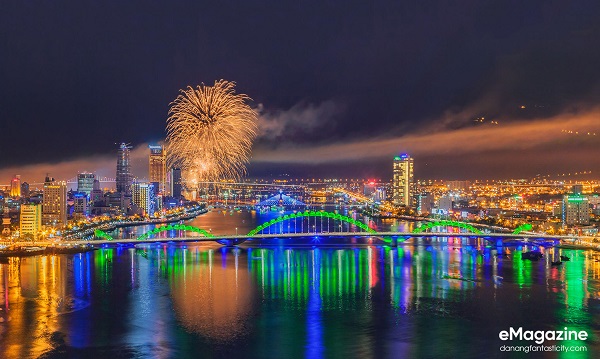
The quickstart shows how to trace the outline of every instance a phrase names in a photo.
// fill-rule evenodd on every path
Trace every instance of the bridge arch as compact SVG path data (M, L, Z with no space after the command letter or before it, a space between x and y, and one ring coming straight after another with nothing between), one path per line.
M531 231L533 228L532 224L528 223L526 223L517 227L512 233L513 234L518 234L524 231Z
M105 239L111 241L109 240L113 240L113 237L111 236L107 233L101 230L97 229L95 229L94 234L97 237Z
M424 232L429 229L440 226L457 228L461 229L465 229L471 233L479 234L483 234L482 231L473 226L468 223L449 220L442 220L438 221L430 222L425 223L414 229L413 229L412 233L420 233Z
M246 236L251 236L255 235L272 226L285 221L294 219L299 218L306 218L315 217L328 218L339 221L351 224L367 232L375 234L377 232L373 229L369 227L365 224L352 218L336 213L324 211L308 211L293 213L286 215L280 216L262 224L258 226L249 232Z
M163 232L173 230L179 230L188 231L201 234L205 237L215 237L212 233L198 227L182 224L176 224L172 225L170 224L158 227L157 227L143 234L136 239L139 240L145 240L149 238L149 236L157 234Z

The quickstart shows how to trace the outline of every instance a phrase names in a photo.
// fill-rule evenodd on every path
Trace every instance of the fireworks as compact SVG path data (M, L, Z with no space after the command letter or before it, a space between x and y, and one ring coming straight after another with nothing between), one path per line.
M195 187L200 181L215 181L227 179L236 179L245 173L251 154L251 146L257 132L257 113L245 102L250 99L246 94L235 94L235 83L219 79L213 86L198 85L196 89L189 87L185 90L180 90L180 95L171 103L167 123L168 162L170 166L176 166L182 168L182 177L188 187Z

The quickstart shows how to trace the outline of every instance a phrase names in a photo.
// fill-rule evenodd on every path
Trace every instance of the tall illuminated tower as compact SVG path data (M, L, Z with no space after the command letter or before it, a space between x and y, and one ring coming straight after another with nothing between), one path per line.
M21 196L21 182L20 175L15 175L13 179L11 181L10 196L15 198Z
M55 181L54 178L46 177L43 189L42 223L45 225L67 225L67 191L66 182L62 181Z
M131 191L132 177L130 161L130 154L131 146L125 143L121 143L119 147L118 152L116 175L116 188L117 192L126 195L130 195Z
M166 188L166 150L160 145L149 145L150 152L149 159L149 181L152 183L158 183L158 192L164 195Z
M393 203L397 206L413 207L414 188L413 181L414 183L413 160L408 154L402 154L399 156L395 156L393 163L393 179L392 183L393 197Z

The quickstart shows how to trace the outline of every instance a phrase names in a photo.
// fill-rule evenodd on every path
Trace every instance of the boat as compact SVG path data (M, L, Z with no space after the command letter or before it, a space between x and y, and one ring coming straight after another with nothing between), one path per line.
M533 261L538 261L541 257L542 259L543 255L541 252L537 251L529 251L531 252L526 252L522 253L522 259L532 260Z
M560 258L561 261L570 261L570 257L564 256L561 255Z

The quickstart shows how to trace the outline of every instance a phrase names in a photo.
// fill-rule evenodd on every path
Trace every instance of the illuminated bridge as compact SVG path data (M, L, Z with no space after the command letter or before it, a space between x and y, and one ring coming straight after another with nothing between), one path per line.
M72 243L82 244L86 243L99 244L118 243L123 244L165 242L198 242L209 241L216 242L226 245L236 245L248 241L258 241L264 239L290 239L309 238L313 239L324 238L334 239L353 238L365 238L377 241L383 244L395 245L410 238L425 237L448 237L479 238L501 246L504 242L515 241L543 245L556 245L561 240L575 240L575 236L550 236L528 232L532 228L528 223L516 229L511 233L486 233L469 223L445 220L424 222L410 232L392 231L378 231L362 222L341 214L323 211L305 211L280 216L258 226L246 234L235 234L224 235L214 234L204 229L184 224L171 224L157 227L135 238L127 239L113 238L104 232L97 230L95 234L98 240L92 241L77 241ZM172 235L172 237L159 237L164 232Z

